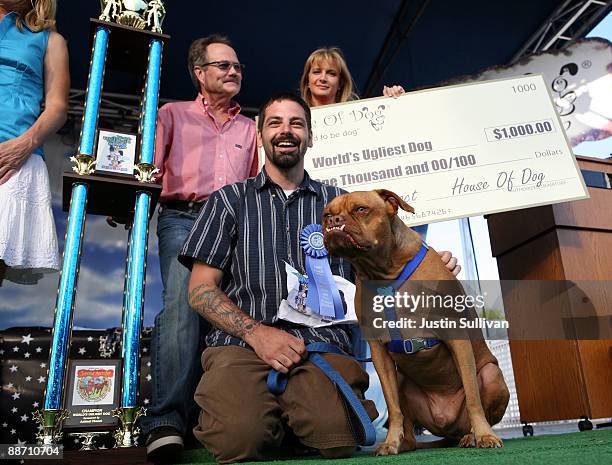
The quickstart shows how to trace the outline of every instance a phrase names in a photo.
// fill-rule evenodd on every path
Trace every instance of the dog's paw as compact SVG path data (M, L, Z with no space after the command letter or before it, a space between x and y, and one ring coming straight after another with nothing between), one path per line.
M416 439L412 438L411 440L409 439L404 439L401 443L399 447L399 453L413 451L417 449L417 444Z
M493 434L486 434L479 437L476 443L478 448L499 448L503 447L503 442L500 438Z
M472 448L476 446L475 438L473 433L468 433L462 437L459 443L459 447L462 448Z
M395 444L384 442L377 447L375 451L375 455L378 456L397 455L399 452L399 448L397 444Z

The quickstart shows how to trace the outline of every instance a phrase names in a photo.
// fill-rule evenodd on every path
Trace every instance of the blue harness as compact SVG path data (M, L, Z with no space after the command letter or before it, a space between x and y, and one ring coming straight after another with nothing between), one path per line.
M415 338L403 339L399 328L389 328L389 333L392 340L386 344L387 350L394 353L400 353L413 354L424 349L429 349L439 344L440 340L433 338L428 339L420 338ZM422 246L417 253L411 260L407 262L397 279L393 282L392 287L394 292L398 290L405 281L408 280L421 263L426 255L429 247L423 242ZM385 306L384 313L387 321L398 321L394 306L389 307Z

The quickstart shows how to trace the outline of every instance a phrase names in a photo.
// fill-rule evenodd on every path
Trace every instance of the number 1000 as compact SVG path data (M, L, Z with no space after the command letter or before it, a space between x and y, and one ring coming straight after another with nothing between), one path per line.
M536 84L534 83L530 83L528 84L524 84L513 86L512 87L514 93L519 93L535 91L536 89Z

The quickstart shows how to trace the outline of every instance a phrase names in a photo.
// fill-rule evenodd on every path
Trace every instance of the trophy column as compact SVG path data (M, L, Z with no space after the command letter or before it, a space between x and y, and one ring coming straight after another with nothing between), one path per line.
M134 445L135 437L138 432L135 424L139 417L144 414L144 409L136 406L139 368L139 347L143 313L149 216L152 195L147 191L138 191L136 195L134 219L129 238L123 309L122 356L124 362L123 369L121 408L115 409L114 413L120 420L120 426L115 435L117 447L130 447ZM140 162L136 167L136 178L142 183L153 183L153 175L158 171L153 164L158 100L163 45L158 39L152 39L149 44L149 54L146 79L141 109L140 122L141 143Z
M36 414L43 427L39 436L39 441L46 445L57 443L61 436L59 428L67 413L61 409L68 348L71 334L78 275L85 223L88 189L87 183L77 181L72 184L72 188L62 268L60 274L55 310L48 376L46 387L44 409ZM94 163L93 151L104 72L109 30L103 27L98 27L95 34L87 88L87 93L78 153L77 157L71 157L76 164L72 169L80 175L91 174Z

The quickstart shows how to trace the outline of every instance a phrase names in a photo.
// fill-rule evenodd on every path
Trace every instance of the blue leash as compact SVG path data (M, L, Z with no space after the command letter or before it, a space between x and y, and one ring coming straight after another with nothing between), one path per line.
M353 435L360 445L369 446L374 444L376 440L376 433L368 414L360 401L355 394L351 387L342 377L325 359L321 354L324 353L333 353L349 357L349 355L333 344L325 343L312 343L305 346L308 353L308 359L326 375L339 390L345 402L349 418L349 423L353 431ZM285 390L288 382L288 376L271 368L268 375L267 384L269 391L276 395L282 394Z

